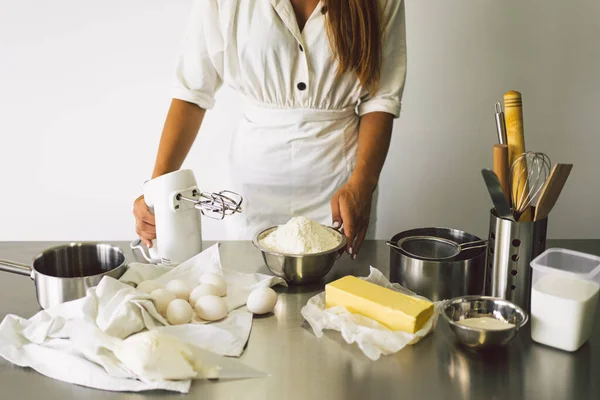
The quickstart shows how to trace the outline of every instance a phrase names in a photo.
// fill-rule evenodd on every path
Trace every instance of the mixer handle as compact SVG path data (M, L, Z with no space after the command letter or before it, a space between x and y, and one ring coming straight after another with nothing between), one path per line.
M137 240L133 240L130 244L130 248L133 250L138 249L142 255L144 259L145 259L150 263L156 263L160 262L152 259L149 253L149 250L147 250L146 246L143 245L140 239L135 239Z

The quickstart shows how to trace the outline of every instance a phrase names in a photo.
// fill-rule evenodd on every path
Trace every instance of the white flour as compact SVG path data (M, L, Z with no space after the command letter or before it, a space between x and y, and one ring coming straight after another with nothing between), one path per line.
M333 249L340 244L340 237L330 230L318 223L305 217L292 217L286 224L280 226L262 239L261 244L270 250L278 252L298 255L303 254L313 254Z

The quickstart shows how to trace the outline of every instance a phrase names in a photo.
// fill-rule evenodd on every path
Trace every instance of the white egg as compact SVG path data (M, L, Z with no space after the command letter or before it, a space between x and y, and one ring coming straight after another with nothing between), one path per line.
M162 288L162 285L157 282L153 280L147 280L140 282L137 286L137 290L139 290L147 294L149 294L153 292L153 291L157 289Z
M175 295L178 299L182 299L188 302L190 293L192 289L188 283L182 280L178 279L174 279L165 285L165 289L169 291Z
M200 277L199 282L201 284L210 284L216 287L219 291L219 296L224 297L227 293L227 285L225 279L220 275L213 273L205 273Z
M157 309L162 315L166 314L168 306L172 301L176 299L176 296L172 293L166 290L167 289L162 289L157 289L151 292L150 296L154 302Z
M192 319L193 314L193 310L189 303L185 300L181 299L175 299L168 305L167 312L167 318L169 322L173 325L177 325L189 323Z
M203 296L210 295L219 296L220 292L218 288L211 284L200 284L190 293L189 300L190 304L195 306L196 302L199 298Z
M248 310L255 314L265 314L273 311L277 301L277 295L275 291L269 287L262 287L256 289L251 292L248 298L247 302L247 306Z
M212 295L206 295L208 296L203 296L198 299L195 306L195 310L198 316L203 319L209 321L214 321L219 320L225 317L228 313L228 309L227 305L224 300L220 297Z

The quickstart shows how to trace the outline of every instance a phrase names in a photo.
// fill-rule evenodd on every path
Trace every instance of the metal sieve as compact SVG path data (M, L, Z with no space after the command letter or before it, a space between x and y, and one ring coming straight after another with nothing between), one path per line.
M434 236L410 236L400 239L396 244L388 242L388 245L397 249L409 256L416 258L428 260L445 260L453 258L457 256L464 250L485 247L487 246L487 240L481 240L460 244L452 240Z

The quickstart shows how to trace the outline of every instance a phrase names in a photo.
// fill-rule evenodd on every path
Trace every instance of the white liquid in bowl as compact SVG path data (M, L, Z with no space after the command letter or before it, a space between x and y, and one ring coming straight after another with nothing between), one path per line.
M515 327L515 324L505 322L491 317L483 317L479 318L469 318L455 322L460 325L478 329L489 330L502 330L509 329Z

